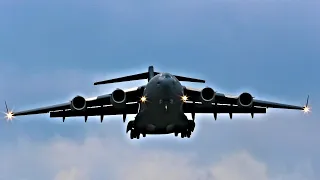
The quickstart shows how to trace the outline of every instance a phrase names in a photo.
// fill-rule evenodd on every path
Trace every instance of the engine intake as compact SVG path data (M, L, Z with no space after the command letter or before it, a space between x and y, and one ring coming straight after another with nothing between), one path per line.
M238 105L242 107L251 107L253 103L253 99L252 95L246 92L242 93L238 98Z
M203 103L212 103L214 100L216 93L212 88L206 87L202 89L200 95L201 93L201 99Z
M80 110L85 110L86 108L86 101L84 97L80 96L76 96L76 98L75 96L71 102L71 109L73 110L82 111Z
M123 107L126 103L126 93L121 89L117 89L113 91L111 97L111 104L115 107L120 108L118 107Z

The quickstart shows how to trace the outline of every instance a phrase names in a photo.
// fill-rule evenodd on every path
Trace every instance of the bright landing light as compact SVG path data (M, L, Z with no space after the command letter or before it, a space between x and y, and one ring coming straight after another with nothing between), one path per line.
M4 114L7 116L5 116L7 120L7 121L11 121L12 120L14 116L13 117L13 113L14 112L10 111Z
M305 113L309 113L311 110L311 108L307 106L305 108L304 106L303 112Z
M146 102L147 98L144 96L143 95L140 99L140 100L142 103Z
M185 102L189 99L188 98L187 96L183 95L181 98L182 101Z

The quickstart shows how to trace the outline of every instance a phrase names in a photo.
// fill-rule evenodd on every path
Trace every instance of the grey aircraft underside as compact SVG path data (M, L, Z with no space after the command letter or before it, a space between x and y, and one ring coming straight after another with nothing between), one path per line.
M96 85L120 82L145 79L149 79L147 84L130 90L125 91L121 89L115 89L112 93L86 99L81 96L76 96L69 102L61 104L29 110L17 112L10 112L7 107L7 118L11 119L16 116L50 113L50 117L62 117L64 122L66 117L76 117L83 116L86 123L89 116L100 116L101 123L105 115L123 115L123 122L126 122L126 114L136 114L135 119L128 122L127 127L127 134L130 130L130 139L137 138L138 140L141 134L144 138L148 134L168 134L173 133L177 137L180 133L181 138L190 137L195 127L195 113L208 113L213 114L215 121L218 113L228 113L231 119L234 113L250 113L253 119L255 113L266 113L266 108L276 108L301 110L308 112L308 96L306 106L296 106L254 99L251 94L245 92L236 97L231 97L215 91L211 87L206 87L202 89L195 89L184 86L180 83L181 81L205 83L204 80L174 75L167 73L154 72L153 66L149 66L148 72L97 82L93 84ZM191 113L193 120L189 120L184 113Z

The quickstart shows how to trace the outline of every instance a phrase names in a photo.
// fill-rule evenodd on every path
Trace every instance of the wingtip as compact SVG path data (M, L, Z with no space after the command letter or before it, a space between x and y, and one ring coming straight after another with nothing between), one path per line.
M307 98L305 106L301 109L305 112L303 113L309 113L311 111L311 107L309 105L309 94L307 97Z

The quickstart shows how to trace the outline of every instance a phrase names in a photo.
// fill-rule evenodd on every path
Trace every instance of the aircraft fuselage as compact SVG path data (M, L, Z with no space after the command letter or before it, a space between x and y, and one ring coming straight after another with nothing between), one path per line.
M144 90L143 94L146 98L145 102L140 104L140 109L134 121L136 131L142 134L167 134L185 130L190 122L185 115L182 109L183 103L181 98L184 94L183 87L179 81L175 77L168 73L163 73L155 76L149 81Z

